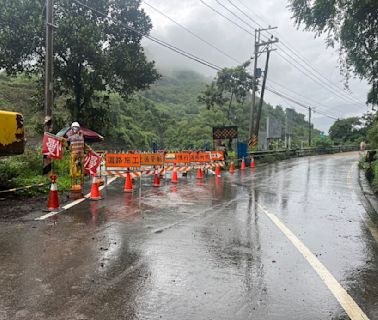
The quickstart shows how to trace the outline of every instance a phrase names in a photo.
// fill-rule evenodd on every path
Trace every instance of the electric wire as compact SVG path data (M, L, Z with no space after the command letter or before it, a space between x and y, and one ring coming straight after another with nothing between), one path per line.
M222 50L210 44L199 36L195 34L189 29L185 27L172 18L162 12L144 0L142 1L148 6L174 23L182 28L186 31L195 36L195 37L208 44L212 47L223 53ZM301 96L301 95L288 89L274 81L270 79L269 81L275 83L280 86L284 89L300 96ZM237 62L234 58L226 54L226 56ZM223 6L218 0L216 0L216 2ZM306 99L309 99L303 96L302 97ZM315 103L314 102L313 100L311 103ZM252 29L253 27L249 25ZM227 9L229 11L226 7L223 8ZM317 104L320 104L316 102L315 102ZM232 2L230 1L229 1L230 3ZM232 13L231 10L230 13Z
M181 49L170 44L164 41L152 36L144 34L136 29L130 26L123 24L126 28L154 42L175 52L197 62L207 66L213 69L219 71L223 69L215 64L209 62ZM300 106L308 109L309 107L288 96L283 94L272 88L266 87L266 90L296 104ZM71 0L74 2L96 13L105 17L109 17L107 14L89 6L83 3L78 0ZM319 112L317 109L313 111L328 117L334 119L338 119L323 112Z
M323 80L319 76L315 74L304 65L300 63L294 58L284 50L281 47L281 51L287 56L292 59L303 68L309 73L307 73L301 69L295 64L291 62L279 52L277 54L280 58L284 60L300 72L312 80L316 83L346 102L351 103L350 98L345 96L345 92L341 90L342 94L338 93L335 89L325 85ZM207 4L204 4L209 8L226 19L234 24L240 28L240 24L237 24L232 20L222 14L211 6ZM222 4L220 5L230 12L241 21L246 24L246 22L238 16L232 12ZM219 4L220 3L218 0L214 0ZM242 26L241 29L245 31L245 30ZM263 35L263 37L267 38L267 36ZM357 101L358 104L362 102ZM205 3L201 0L199 0L203 3ZM251 27L249 23L247 25ZM254 27L251 28L255 29ZM247 33L251 34L250 32Z
M222 68L201 58L200 58L195 55L177 47L171 44L157 38L141 32L134 28L120 21L124 27L134 32L139 35L148 39L181 55L186 57L199 63L215 70L220 71ZM108 18L107 14L87 5L77 0L71 0L74 2L88 9L93 11L102 16Z
M199 40L203 42L220 53L238 64L241 64L241 62L237 60L222 50L206 40L186 27L167 15L163 12L158 9L147 2L143 0L142 1L143 3L163 16L172 22L180 27Z
M322 75L322 73L315 68L308 60L293 49L292 49L290 45L286 44L285 42L281 40L280 43L283 46L293 54L299 59L301 60L310 68L323 79L327 82L337 90L345 94L350 98L354 100L355 102L365 104L362 100L355 98L350 91L345 91L342 89L338 87L338 85L331 81L326 77ZM232 6L247 18L254 23L260 27L264 27L261 24L248 15L230 0L227 0ZM239 0L237 1L242 4L249 12L251 12L249 8ZM264 22L269 24L264 18L260 17L259 18ZM273 34L269 31L267 32L273 36ZM277 31L278 36L282 37Z
M349 103L351 98L353 99L353 97L345 97L345 92L341 90L341 94L336 90L340 90L339 88L335 89L325 85L324 81L321 77L323 76L320 77L307 67L306 64L303 64L298 61L278 45L276 46L282 50L280 51L286 55L286 56L290 58L296 63L306 70L309 73L307 73L302 70L296 65L291 62L289 62L287 58L283 57L279 51L277 55L283 59L299 71L327 90L331 92L338 97L343 100ZM246 23L244 19L241 18L226 7L217 0L214 0L219 4L228 11L232 13L237 19L246 24L254 29L256 29L248 23ZM262 35L264 38L269 39L266 35ZM261 23L257 25L261 27ZM358 100L357 103L361 103ZM227 1L231 3L230 0ZM270 33L272 36L274 35ZM289 46L283 45L287 47Z
M214 12L221 16L225 19L229 21L231 23L239 28L252 36L254 36L251 32L243 27L239 25L239 24L234 21L230 19L226 16L224 15L220 12L208 4L204 1L203 0L199 0L200 2Z
M281 93L274 89L273 88L271 85L270 87L266 87L265 89L270 92L291 102L294 103L299 106L308 110L308 109L312 108L310 109L315 113L317 113L332 119L336 120L340 119L327 113L322 111L317 110L317 106L311 107L307 106L301 102L287 95Z

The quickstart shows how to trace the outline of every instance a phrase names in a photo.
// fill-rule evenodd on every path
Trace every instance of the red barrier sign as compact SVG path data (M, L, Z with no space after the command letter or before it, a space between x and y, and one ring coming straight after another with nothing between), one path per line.
M102 158L101 155L96 154L96 153L92 151L85 155L84 162L84 164L85 172L92 175L96 173L98 167L100 166Z
M155 153L157 154L141 154L141 165L152 166L159 165L163 165L164 163L164 156L161 154Z
M117 167L121 168L140 167L141 165L141 155L139 154L106 154L106 167Z
M63 156L62 143L61 139L51 134L47 133L45 133L43 139L42 150L42 154L47 156L49 158L58 159L62 159Z

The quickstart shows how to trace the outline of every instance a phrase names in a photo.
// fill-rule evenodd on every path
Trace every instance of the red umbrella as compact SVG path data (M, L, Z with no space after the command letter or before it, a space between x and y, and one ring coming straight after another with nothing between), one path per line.
M83 134L85 142L100 142L104 140L104 137L94 131L84 127L80 127L80 129ZM71 135L72 131L73 130L69 127L66 127L62 129L55 135L67 138Z

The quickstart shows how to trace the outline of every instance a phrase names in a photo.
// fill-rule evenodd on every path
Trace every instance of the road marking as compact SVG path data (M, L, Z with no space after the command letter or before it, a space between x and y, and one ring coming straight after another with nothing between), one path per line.
M61 208L62 209L58 211L54 211L42 216L35 219L35 220L40 221L41 221L56 215L73 207L76 205L77 205L84 201L88 198L90 197L90 193L87 194L83 197L85 198L78 199L74 201L67 204ZM117 177L112 177L107 183L107 185L109 185L117 179ZM99 188L100 191L104 189L105 187L105 185L104 185Z
M353 299L341 285L337 281L333 276L327 269L305 245L295 236L293 232L285 226L277 216L273 214L268 212L264 207L258 204L259 207L284 234L304 257L316 272L339 302L342 307L349 316L351 320L366 320L370 319L367 316Z

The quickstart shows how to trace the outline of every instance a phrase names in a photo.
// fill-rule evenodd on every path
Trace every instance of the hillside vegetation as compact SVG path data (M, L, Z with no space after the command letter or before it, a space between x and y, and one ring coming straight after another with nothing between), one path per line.
M212 126L229 125L239 125L240 140L247 139L250 102L246 100L236 105L232 117L228 117L223 110L216 108L208 110L205 106L198 102L198 97L211 80L191 71L175 71L163 74L162 78L148 90L134 94L127 102L118 94L109 94L102 92L97 92L95 101L92 107L82 119L76 119L83 125L99 132L106 137L106 146L110 148L135 149L150 149L153 143L157 143L160 148L172 149L189 148L197 148L202 149L207 144L212 144ZM12 79L0 73L0 109L20 112L24 114L27 133L28 138L37 137L42 134L43 108L42 98L40 93L41 84L37 79L20 76ZM54 113L54 127L56 132L71 122L69 113L63 104L67 97L58 97L55 102ZM308 127L303 114L295 113L293 139L293 145L300 145L301 140L307 141ZM283 125L285 122L285 110L280 106L274 107L268 104L264 104L261 125L265 130L266 117L270 116L280 120ZM315 138L319 135L319 131L314 130L313 134Z

